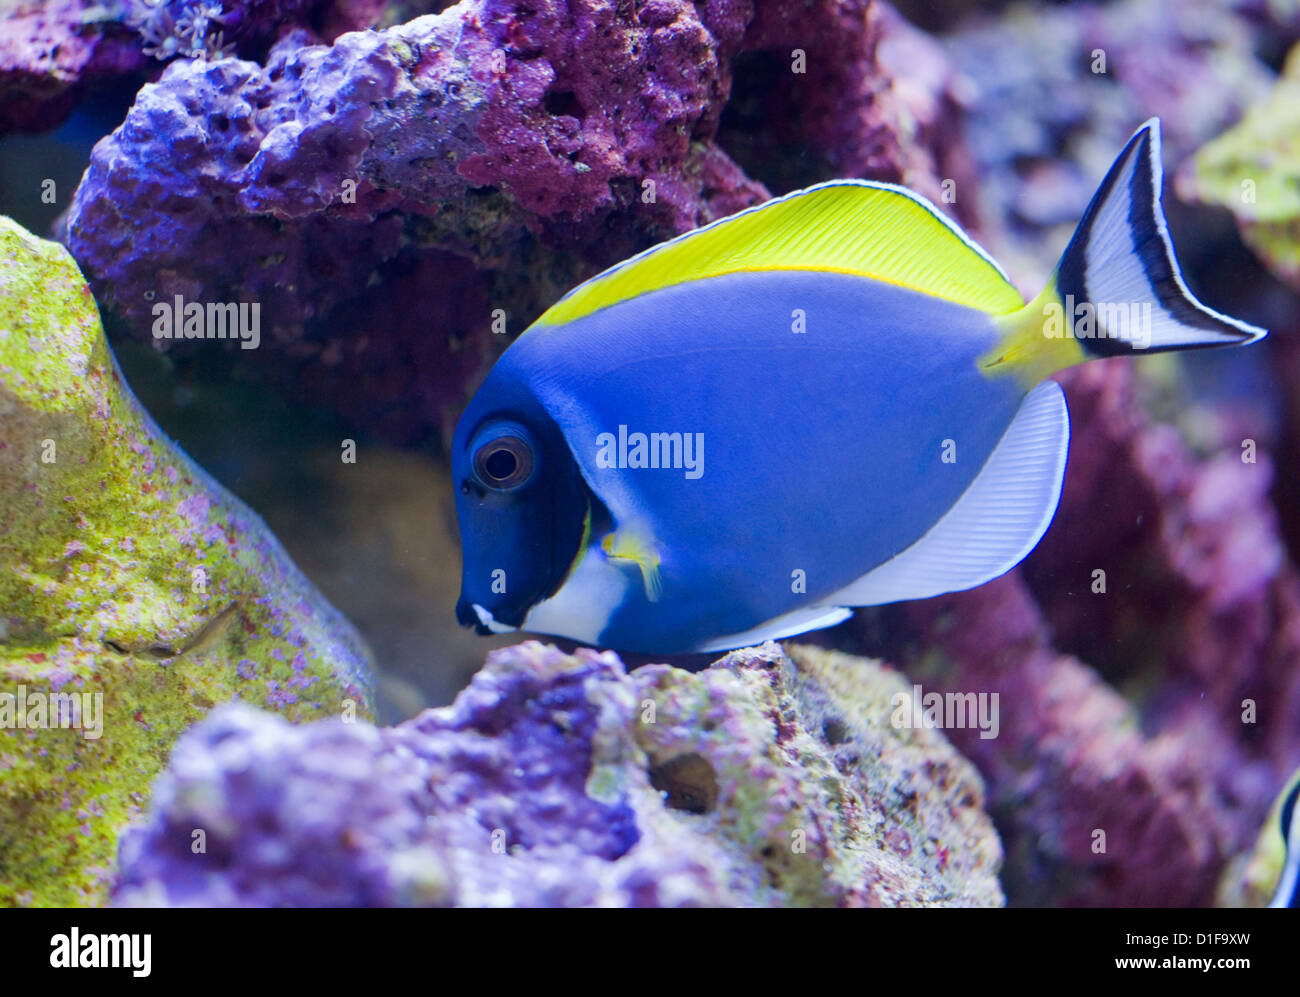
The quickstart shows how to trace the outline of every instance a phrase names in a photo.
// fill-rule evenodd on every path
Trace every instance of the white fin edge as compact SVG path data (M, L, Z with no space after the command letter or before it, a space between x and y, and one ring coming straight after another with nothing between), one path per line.
M760 644L768 640L777 640L836 625L852 616L852 609L820 605L787 613L751 630L710 641L696 648L697 653L720 652Z

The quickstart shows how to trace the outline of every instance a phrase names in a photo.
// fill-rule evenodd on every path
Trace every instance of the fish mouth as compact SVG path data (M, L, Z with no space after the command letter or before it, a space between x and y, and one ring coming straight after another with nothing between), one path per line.
M479 604L469 603L463 599L458 602L457 609L457 619L462 626L475 628L476 632L480 635L511 633L517 631L518 627L496 621L491 612Z

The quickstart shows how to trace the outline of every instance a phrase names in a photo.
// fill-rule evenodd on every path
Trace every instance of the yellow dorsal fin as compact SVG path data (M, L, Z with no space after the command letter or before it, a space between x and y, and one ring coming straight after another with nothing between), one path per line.
M680 236L633 257L578 286L540 317L535 326L556 326L654 290L699 279L742 271L815 270L849 273L893 283L997 315L1022 309L1024 300L994 261L926 199L902 187L866 181L839 180L786 195Z

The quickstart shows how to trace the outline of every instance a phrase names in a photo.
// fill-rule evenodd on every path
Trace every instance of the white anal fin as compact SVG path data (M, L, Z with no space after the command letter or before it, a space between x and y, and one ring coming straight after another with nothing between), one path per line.
M868 606L928 597L978 586L1012 569L1036 546L1053 518L1061 492L1068 449L1069 423L1064 394L1056 381L1045 381L1030 392L979 474L953 506L920 540L856 581L813 606L787 613L745 632L712 640L696 649L701 652L720 651L788 637L837 624L852 615L849 606Z
M751 630L710 641L696 649L699 653L722 651L759 644L769 640L776 640L836 625L853 615L850 609L821 605L787 613Z
M1035 547L1050 524L1059 501L1068 451L1069 429L1068 412L1062 390L1054 381L1044 381L1028 394L1015 417L976 478L948 512L924 536L897 555L824 601L830 605L867 606L928 597L976 587L1012 569Z

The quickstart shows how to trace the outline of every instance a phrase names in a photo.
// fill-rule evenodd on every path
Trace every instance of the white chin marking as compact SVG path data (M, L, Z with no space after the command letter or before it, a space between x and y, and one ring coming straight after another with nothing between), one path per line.
M481 624L493 633L500 634L515 632L518 628L511 626L497 623L491 613L483 607L477 604L472 604L472 607Z
M626 597L630 573L611 564L597 547L590 547L576 569L556 594L532 607L523 622L522 629L530 632L563 637L589 644L596 645L614 612Z

